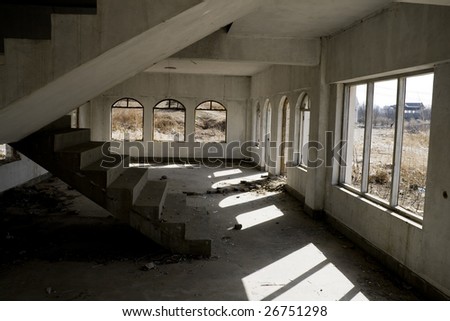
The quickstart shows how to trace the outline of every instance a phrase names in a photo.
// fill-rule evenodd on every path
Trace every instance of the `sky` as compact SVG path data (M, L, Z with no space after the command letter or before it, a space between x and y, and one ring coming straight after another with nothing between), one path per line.
M422 102L426 107L431 106L434 75L433 73L407 77L406 92L406 102ZM396 105L397 79L375 82L374 95L374 105L384 107L382 106ZM357 98L360 103L364 101L366 96L366 85L361 85L357 87Z

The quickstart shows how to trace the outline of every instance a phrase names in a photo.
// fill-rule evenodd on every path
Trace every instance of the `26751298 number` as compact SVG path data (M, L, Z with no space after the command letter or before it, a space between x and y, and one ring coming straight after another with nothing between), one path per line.
M327 316L327 306L274 306L276 307L268 306L264 307L265 312L264 316L289 316L306 317L323 316Z

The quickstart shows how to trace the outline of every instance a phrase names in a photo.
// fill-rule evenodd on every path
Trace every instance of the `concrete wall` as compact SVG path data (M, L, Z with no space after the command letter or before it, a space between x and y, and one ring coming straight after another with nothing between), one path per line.
M194 133L195 120L194 115L195 108L201 103L207 100L214 100L223 104L227 110L227 144L217 144L216 147L221 148L224 152L218 157L237 158L243 157L239 149L227 150L233 144L246 142L246 128L247 108L250 91L250 77L211 76L201 75L150 73L144 72L128 80L97 97L90 102L91 114L92 139L99 141L109 141L111 136L111 105L121 98L128 97L138 100L144 107L144 145L144 156L166 157L173 156L174 150L164 151L162 142L154 142L152 151L147 142L152 141L153 121L153 107L163 99L176 99L186 107L186 137ZM191 141L184 143L180 142L175 145L182 147L180 157L203 157L202 148L203 144L195 144ZM137 149L133 148L130 154L136 156ZM193 146L198 146L194 151ZM138 145L136 143L126 145Z
M433 102L425 210L423 224L418 224L354 194L336 185L338 166L327 169L327 175L325 211L334 219L348 228L374 247L445 294L450 296L450 253L448 246L450 239L450 201L444 197L444 191L450 191L450 164L447 159L450 151L447 139L450 121L449 103L450 69L449 64L440 62L450 59L450 45L448 41L450 26L450 8L407 4L397 4L348 30L329 39L328 44L327 71L326 78L328 82L339 83L331 87L328 128L337 134L341 133L343 87L340 83L350 80L402 73L406 71L419 70L434 67L435 76Z
M0 164L0 193L9 189L25 183L47 173L47 171L23 155L20 155L21 159L19 160L4 164Z
M450 55L450 46L448 30L450 30L450 6L430 6L415 4L397 3L382 12L339 34L329 40L327 82L334 82L352 80L363 77L389 73L396 73L400 70L416 70L425 66L432 67L434 63L448 60Z
M311 125L310 140L329 146L323 151L312 151L311 158L331 159L331 148L339 141L342 130L343 91L345 82L434 68L435 73L425 212L422 224L417 223L338 186L339 166L334 162L328 167L302 169L296 166L287 170L287 183L291 191L305 201L305 208L311 210L324 210L332 220L349 231L351 235L381 255L376 255L410 281L417 280L416 285L424 280L445 295L450 295L450 253L448 246L450 239L450 199L450 164L448 160L450 149L448 142L450 117L450 64L445 62L450 60L450 8L399 3L328 39L323 39L321 65L317 67L274 66L252 77L251 98L252 116L247 119L247 136L254 138L255 134L256 107L259 103L262 113L269 102L272 107L272 141L280 141L280 107L286 96L294 104L301 91L307 91L311 99ZM266 152L260 147L253 147L252 151L260 155ZM325 137L327 131L334 133L327 145ZM274 174L278 173L279 163L268 170ZM274 149L271 153L272 159L276 159L278 151ZM291 116L291 131L295 126L295 117ZM263 157L259 164L264 165Z
M282 116L281 109L284 99L288 99L290 106L289 140L293 142L294 146L298 144L298 136L295 129L300 121L296 118L296 110L304 94L308 94L310 98L311 121L310 141L322 141L322 128L320 110L321 100L320 91L321 87L320 83L321 73L320 67L284 66L273 66L268 69L252 77L252 88L251 93L253 114L255 113L257 104L261 106L261 113L264 114L269 103L272 107L271 132L271 142L275 142L276 146L268 151L263 147L253 148L252 152L258 155L263 168L273 174L279 174L281 162L279 157L280 153L279 145L281 141L281 121ZM287 171L287 184L305 199L307 208L314 210L323 208L322 201L317 198L322 196L316 193L316 189L325 190L324 181L317 180L317 175L321 168L302 168L298 166L288 166ZM254 139L255 131L255 117L249 117L247 121L250 129L246 135ZM266 160L265 152L269 154L272 161L270 165ZM319 156L315 154L311 159L315 159ZM265 122L264 115L261 122Z

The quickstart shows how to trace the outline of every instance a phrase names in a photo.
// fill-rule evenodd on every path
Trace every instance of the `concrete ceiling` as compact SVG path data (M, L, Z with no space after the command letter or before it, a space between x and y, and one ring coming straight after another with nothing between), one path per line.
M233 22L228 32L228 37L251 37L278 40L290 38L301 39L316 39L320 37L330 35L342 30L363 18L395 2L406 2L439 5L450 5L450 0L316 0L263 0L259 9ZM240 61L235 57L231 60L200 59L196 56L188 57L183 56L182 59L173 57L169 60L164 60L146 71L151 72L167 72L205 74L214 74L244 76L250 76L272 65L266 61ZM217 47L224 48L224 44L211 42L209 48ZM177 69L167 69L168 65Z
M386 6L393 1L387 0L316 0L272 0L255 12L234 22L229 33L235 35L262 35L272 37L289 37L314 38L331 34L349 25L367 15Z
M348 26L362 18L374 12L387 6L393 2L407 2L427 4L450 5L450 0L413 0L403 1L381 0L279 0L270 0L267 5L263 6L257 11L234 22L230 30L230 34L235 35L261 35L273 37L290 37L313 38L330 35Z

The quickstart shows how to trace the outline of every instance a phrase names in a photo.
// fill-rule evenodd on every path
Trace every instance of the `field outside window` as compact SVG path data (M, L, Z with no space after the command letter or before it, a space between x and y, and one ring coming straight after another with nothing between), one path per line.
M139 141L143 141L143 124L144 110L142 105L136 100L129 98L125 98L119 100L112 105L111 114L111 136L112 140Z
M419 217L423 217L426 186L426 180L432 103L433 73L424 74L378 81L370 81L345 87L344 129L343 138L347 141L346 154L346 163L341 172L341 182L393 208L400 207Z
M217 102L213 101L208 101L201 104L196 108L195 113L195 142L214 142L225 143L226 141L227 113L226 108L221 104Z

